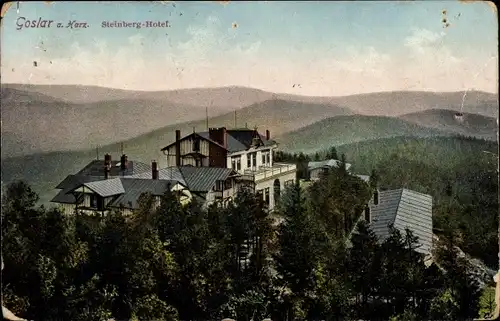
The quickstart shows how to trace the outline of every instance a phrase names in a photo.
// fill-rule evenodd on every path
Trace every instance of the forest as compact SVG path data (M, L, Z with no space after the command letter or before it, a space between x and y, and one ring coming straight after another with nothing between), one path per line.
M241 189L237 198L225 208L213 206L206 208L195 202L182 206L174 194L165 193L159 207L155 207L151 195L143 194L140 199L140 208L129 217L116 212L103 216L83 214L64 215L58 209L37 206L38 195L23 181L11 183L2 192L2 252L5 268L2 273L3 304L19 316L34 320L183 320L220 320L228 317L241 321L269 319L278 320L467 320L489 311L495 303L483 297L477 283L468 275L466 265L452 245L462 242L464 237L449 225L443 224L443 237L437 251L441 267L424 265L423 259L415 250L418 241L409 230L401 231L393 228L387 240L378 240L367 224L361 221L351 234L378 181L384 181L383 175L373 174L369 184L350 174L344 165L327 174L305 190L298 182L285 190L275 212L268 213L262 201L252 191Z
M299 175L302 179L307 179L307 162L328 159L341 159L343 155L352 166L351 171L356 174L369 175L374 171L379 178L379 189L407 188L431 195L433 199L433 223L436 230L452 230L456 232L459 247L467 253L481 260L492 269L498 269L498 180L497 176L498 146L496 142L460 136L455 137L439 137L425 138L401 137L382 139L334 147L312 155L283 153L279 151L275 157L275 161L289 161L297 164Z

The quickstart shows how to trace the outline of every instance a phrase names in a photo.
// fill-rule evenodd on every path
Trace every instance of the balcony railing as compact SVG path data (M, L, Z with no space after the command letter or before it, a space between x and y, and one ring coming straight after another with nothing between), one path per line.
M241 173L240 179L256 181L266 180L276 176L279 176L283 174L292 172L296 171L296 164L275 163L272 167L270 166L261 166L257 169L246 169L242 175Z

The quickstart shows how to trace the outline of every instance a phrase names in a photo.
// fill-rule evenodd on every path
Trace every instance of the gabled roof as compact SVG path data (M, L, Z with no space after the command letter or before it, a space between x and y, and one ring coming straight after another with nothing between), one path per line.
M149 171L151 167L141 162L133 161L128 161L126 170L122 171L120 167L120 162L116 160L112 160L111 163L110 176L127 176L142 172ZM92 160L91 162L75 175L92 176L104 176L104 160Z
M138 200L141 195L145 193L149 193L155 196L161 196L168 190L169 190L177 184L179 184L177 181L165 180L141 179L133 178L122 178L121 181L123 185L125 192L110 202L107 206L114 207L118 207L122 206L134 209L138 208Z
M231 153L239 152L244 151L250 148L253 139L255 134L255 129L234 129L226 131L227 137L227 145L226 149ZM225 148L223 146L211 139L208 131L203 132L192 133L182 138L181 137L181 141L187 139L196 135L207 141L216 145L220 147ZM264 146L271 146L277 143L273 140L266 140L265 136L257 133L262 142ZM174 142L160 150L163 151L175 145L175 142Z
M417 251L421 253L430 253L432 245L432 196L405 189L398 189L379 192L379 201L378 205L374 205L373 198L369 203L372 218L371 227L381 242L389 236L389 229L388 225L392 224L403 233L407 226L419 239L421 246Z
M189 190L193 192L208 192L215 186L216 182L221 180L225 180L232 174L236 172L232 169L228 168L206 167L183 166L178 168L180 170Z
M182 184L182 185L187 186L183 176L179 168L177 167L169 167L167 168L163 168L158 171L158 176L159 180L164 180L177 181ZM128 177L125 177L125 179L136 179L134 178L140 179L148 179L152 178L152 173L150 172L145 172L133 175L132 175Z
M308 163L308 168L309 170L313 170L321 168L331 168L335 167L339 168L342 163L341 161L333 159L328 159L330 160L318 161L312 161ZM351 166L351 164L347 163L346 164L346 168L348 171Z
M113 196L125 193L125 189L123 187L122 182L120 178L115 178L111 179L101 180L96 181L83 183L82 185L88 188L102 197L106 197Z
M217 142L209 138L208 135L202 135L202 133L199 133L195 132L181 138L180 141L183 141L190 138L194 137L198 137L209 142L209 143L214 144L222 148L226 149L226 148ZM176 142L174 142L161 149L161 151L164 151L170 148L175 145Z
M225 180L231 175L237 173L232 169L228 168L206 167L184 166L177 167L172 167L164 168L159 170L159 180L167 180L176 181L187 187L192 192L209 192L215 184L217 180ZM149 173L144 173L131 176L129 178L149 178L151 174ZM123 179L129 179L128 177Z
M104 180L104 177L94 176L73 175L69 175L59 184L55 187L62 190L50 201L52 202L61 203L74 204L76 201L75 197L70 192L87 182L93 182L97 181Z

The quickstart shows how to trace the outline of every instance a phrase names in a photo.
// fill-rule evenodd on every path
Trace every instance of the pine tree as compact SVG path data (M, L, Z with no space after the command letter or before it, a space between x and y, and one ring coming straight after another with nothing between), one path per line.
M284 195L282 207L279 214L285 219L280 227L278 237L279 251L275 258L277 265L277 270L282 279L283 285L289 288L297 299L305 297L307 293L313 289L314 283L314 272L320 257L320 251L317 240L318 231L316 226L307 213L305 199L301 188L297 182L293 187L288 190Z
M370 297L374 297L377 293L380 285L381 268L379 260L380 252L380 248L376 236L365 221L359 221L352 235L350 241L352 245L349 251L348 260L349 279L355 292L361 299L357 311L361 313L356 316L362 318L370 317L363 313L367 311L367 305Z

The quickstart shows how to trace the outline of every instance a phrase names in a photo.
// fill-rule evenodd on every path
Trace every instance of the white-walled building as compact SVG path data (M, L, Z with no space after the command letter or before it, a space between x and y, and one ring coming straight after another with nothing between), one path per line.
M238 174L235 178L235 184L251 184L256 193L260 194L270 210L272 210L285 187L295 182L297 170L295 164L274 163L273 158L273 150L277 147L277 143L270 138L270 132L266 129L266 135L262 135L255 129L238 129L228 130L224 128L210 128L208 132L194 132L182 138L180 131L176 130L176 138L174 142L162 149L166 158L167 168L176 166L181 168L185 166L216 168L226 168L231 169ZM224 202L231 197L231 192L214 198L218 201Z
M284 188L296 180L296 165L274 163L272 158L273 150L278 145L270 139L268 130L265 137L254 130L227 130L223 128L217 128L205 133L193 133L183 138L180 137L180 131L176 131L176 141L163 149L167 159L167 167L160 169L156 160L149 166L139 162L128 161L127 156L122 154L120 161L112 161L111 156L107 154L104 160L94 160L76 174L67 176L56 188L61 191L51 200L62 208L65 213L88 212L105 214L112 210L118 209L125 213L129 213L138 208L138 199L141 194L148 193L156 197L158 206L162 196L168 189L178 195L180 201L185 204L195 198L201 201L205 206L214 203L224 206L234 199L240 187L249 187L261 196L269 210L273 209Z

